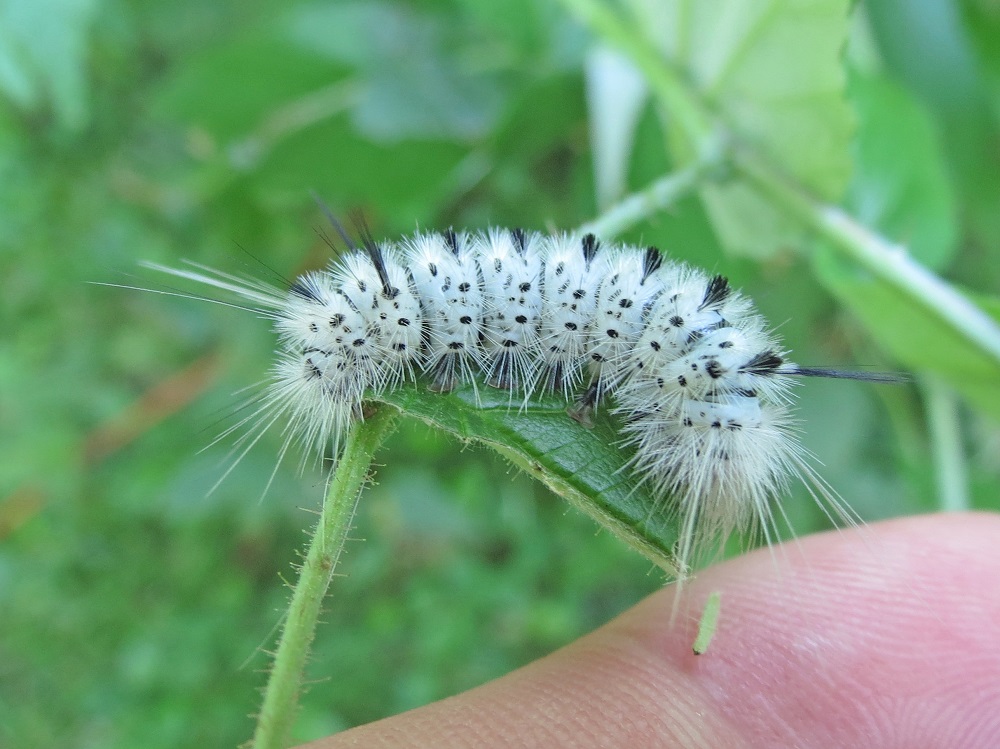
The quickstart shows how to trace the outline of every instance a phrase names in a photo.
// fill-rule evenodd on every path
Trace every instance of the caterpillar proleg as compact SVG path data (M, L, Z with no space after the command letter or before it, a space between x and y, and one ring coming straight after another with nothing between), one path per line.
M351 422L361 417L363 400L413 382L434 392L448 392L461 384L509 390L511 409L522 408L539 394L559 394L577 420L585 422L592 409L609 408L620 423L620 445L630 453L629 467L637 484L646 484L659 499L654 511L672 516L681 530L675 552L681 573L735 531L756 530L771 542L779 497L796 477L834 518L852 523L849 509L816 472L798 438L791 413L795 377L822 376L891 381L889 376L800 367L788 361L788 354L752 303L723 278L670 260L655 248L601 242L595 235L551 234L496 228L479 232L423 232L396 242L377 242L363 229L360 246L330 217L349 249L324 270L311 272L282 287L193 265L187 268L147 267L236 296L238 304L272 320L279 344L269 382L255 409L230 430L244 430L239 447L252 445L274 424L284 424L282 457L297 439L308 453L322 456L332 447L334 456Z

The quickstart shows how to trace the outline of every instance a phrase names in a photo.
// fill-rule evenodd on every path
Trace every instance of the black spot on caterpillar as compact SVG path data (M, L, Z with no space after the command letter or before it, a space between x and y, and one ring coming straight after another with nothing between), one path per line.
M795 376L849 377L884 382L899 378L796 366L748 299L730 286L727 280L669 260L657 249L599 242L593 235L545 235L520 229L418 234L395 242L378 242L362 227L360 247L333 216L329 216L349 251L325 270L307 273L284 289L206 269L156 269L238 295L245 306L272 320L279 340L272 380L250 423L250 442L282 417L288 419L287 440L297 437L320 455L338 445L366 398L418 381L437 393L477 381L512 391L512 407L526 404L538 393L561 393L573 417L585 424L590 411L606 404L620 417L622 444L632 452L631 470L662 499L656 510L676 516L681 532L676 555L683 566L694 560L695 553L741 528L773 526L771 503L795 474L842 520L851 517L840 499L813 470L791 424L791 384Z

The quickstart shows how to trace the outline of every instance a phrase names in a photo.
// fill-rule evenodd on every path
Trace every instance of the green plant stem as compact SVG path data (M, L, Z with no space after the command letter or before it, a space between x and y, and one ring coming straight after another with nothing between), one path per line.
M299 578L293 593L257 720L252 746L256 749L281 749L286 746L295 717L304 669L322 603L340 557L354 516L361 490L368 476L374 453L395 428L398 412L393 407L381 406L364 421L356 423L347 435L343 452L332 475L319 521L300 570Z
M696 161L692 165L660 178L641 191L627 197L593 220L579 227L577 231L581 234L592 233L601 238L610 238L620 234L649 216L672 205L695 189L717 160L710 157Z
M688 87L659 53L616 11L608 3L601 0L562 0L563 5L611 45L624 52L634 63L671 116L692 143L699 145L713 130L712 117L700 99L691 95Z
M729 149L730 164L735 174L753 185L778 208L796 218L831 242L832 246L914 300L944 322L957 334L1000 363L1000 327L991 318L952 287L913 260L902 246L895 244L859 223L839 208L816 200L802 187L750 149ZM724 142L733 137L725 135L725 124L713 117L697 91L646 40L638 29L633 28L607 4L597 0L561 0L564 4L601 37L628 56L642 72L667 112L677 123L697 155L712 148L712 141Z
M936 315L959 335L1000 363L1000 327L985 313L950 285L912 259L904 246L892 242L858 222L838 207L814 200L798 185L752 154L744 151L735 155L733 165L737 171L789 214L795 216L830 242L834 247L882 280L896 288Z
M968 484L966 464L958 416L959 402L953 391L942 382L932 377L925 377L921 382L931 440L938 494L938 508L947 511L961 511L969 509Z

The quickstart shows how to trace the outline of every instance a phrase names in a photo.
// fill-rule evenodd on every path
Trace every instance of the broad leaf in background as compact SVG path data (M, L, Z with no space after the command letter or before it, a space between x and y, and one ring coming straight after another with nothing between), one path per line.
M843 94L845 84L841 53L848 34L848 0L702 0L698 3L681 0L628 0L640 27L665 58L725 120L732 132L823 200L838 201L850 175L849 147L853 126L852 114ZM774 208L746 184L708 185L701 192L719 238L730 251L762 258L802 242L802 226ZM677 156L690 159L694 146L669 122Z
M89 115L88 90L86 67L88 34L93 16L97 10L98 0L4 0L0 5L0 92L25 111L34 113L45 106L51 106L61 127L67 130L78 130L86 124Z
M992 89L993 117L1000 119L1000 4L993 0L963 0L960 4L962 13L974 51L989 85Z
M166 83L158 105L162 111L187 112L218 129L212 133L231 137L246 132L295 101L307 101L339 81L354 87L346 106L359 133L375 141L467 139L482 135L495 121L505 97L497 75L489 72L472 70L463 62L471 53L472 42L462 39L446 18L387 3L346 3L298 5L255 29L187 61ZM309 106L288 114L301 127L315 124L321 118L309 117ZM205 94L221 89L224 99L220 102Z
M955 200L938 138L927 112L907 91L881 75L855 73L849 90L858 110L857 167L846 201L857 219L907 247L918 261L937 270L948 265L955 254L958 233ZM933 314L906 295L822 249L816 262L819 278L864 322L874 337L903 364L914 371L932 371L944 377L958 391L991 414L1000 415L999 369L991 358L956 335Z
M406 138L453 138L468 139L481 136L492 126L501 109L504 98L498 77L483 71L476 71L466 63L473 51L443 21L402 6L375 2L301 5L291 15L289 22L290 37L304 48L337 62L351 65L360 75L361 92L353 112L354 121L359 130L375 140L395 141Z
M468 385L447 395L431 393L413 386L380 395L379 399L398 408L404 413L463 438L482 442L494 448L531 476L535 477L669 573L676 572L671 550L676 537L676 529L661 510L664 499L653 497L645 486L636 486L627 463L627 456L620 446L621 435L604 413L598 414L593 429L586 429L567 415L565 401L560 397L542 398L520 411L510 393L480 386L478 394Z
M949 169L960 199L966 234L985 248L996 247L1000 239L1000 181L995 178L1000 171L1000 152L995 145L999 119L996 72L1000 67L995 58L995 34L998 27L996 3L989 9L990 0L925 0L919 3L908 0L880 0L866 3L866 14L886 71L910 90L930 109L946 137L941 143L949 158ZM976 281L982 281L986 272L994 286L1000 278L995 267L982 267L975 275ZM990 68L994 71L991 89Z
M250 28L203 51L183 57L155 85L150 111L155 118L197 129L222 150L231 143L248 137L289 103L307 96L345 76L348 71L346 67L327 63L315 54L300 48L277 30L272 22ZM199 157L209 148L201 147L196 150ZM286 128L285 135L293 130Z
M896 288L858 268L827 247L821 247L815 255L815 265L819 276L827 287L862 320L874 337L905 366L914 371L927 371L935 373L946 379L953 388L996 419L1000 419L1000 368L994 359L955 334L940 318Z
M940 146L939 137L926 110L904 89L883 76L857 73L851 76L850 91L860 121L856 142L856 170L850 185L846 202L851 213L865 225L876 228L886 236L904 245L919 262L937 271L948 266L955 253L957 237L956 201Z

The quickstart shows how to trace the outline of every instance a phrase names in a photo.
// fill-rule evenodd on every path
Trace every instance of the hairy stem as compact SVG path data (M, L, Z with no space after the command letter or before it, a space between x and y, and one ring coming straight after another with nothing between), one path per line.
M718 160L712 156L708 156L695 162L690 166L667 175L655 181L644 189L625 198L593 220L582 225L577 231L582 234L592 233L601 238L610 238L620 234L649 216L672 205L698 187L704 176Z
M938 495L938 505L941 510L954 512L968 510L970 506L967 471L959 421L959 402L953 391L938 379L928 376L921 381L931 441Z
M398 413L393 407L381 406L363 422L356 423L347 435L343 452L331 477L320 518L300 570L299 578L294 590L266 688L252 743L253 749L280 749L286 746L295 717L305 664L323 601L343 549L354 516L361 490L368 476L374 453L394 429Z
M914 300L951 327L954 332L1000 363L1000 326L953 287L914 260L903 246L894 243L858 222L838 207L816 201L798 185L752 154L744 152L734 158L734 168L789 214L797 217L830 242L838 250Z
M859 223L838 207L815 200L804 188L748 147L729 149L729 163L736 175L754 186L777 207L788 215L795 217L829 241L833 247L914 300L945 323L958 335L1000 363L1000 326L954 288L912 259L905 249ZM652 90L672 118L676 121L696 155L711 150L713 141L724 142L734 137L725 135L725 124L713 116L696 89L649 44L640 31L610 5L597 0L561 0L564 4L601 37L628 56L647 79ZM637 221L645 217L637 211L632 218ZM651 213L654 205L638 205Z

